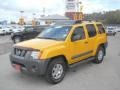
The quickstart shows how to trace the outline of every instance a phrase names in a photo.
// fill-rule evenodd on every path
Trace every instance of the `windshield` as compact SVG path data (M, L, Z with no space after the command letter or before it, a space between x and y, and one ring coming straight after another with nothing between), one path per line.
M50 28L49 28L45 30L40 34L39 33L38 38L47 39L61 40L65 40L70 30L70 27L72 26L58 26Z

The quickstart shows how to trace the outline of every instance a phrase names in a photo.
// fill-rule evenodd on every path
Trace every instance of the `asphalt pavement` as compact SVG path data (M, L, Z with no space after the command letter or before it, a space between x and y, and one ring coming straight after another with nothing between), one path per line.
M0 90L120 90L120 33L113 37L114 36L108 37L109 44L107 50L107 54L105 58L104 59L103 63L99 64L95 64L91 62L84 63L71 69L72 70L68 71L64 79L61 83L54 85L52 85L46 82L43 77L34 76L20 73L16 71L12 68L10 64L9 57L10 51L13 44L9 36L3 36L5 37L0 36L0 76Z
M8 36L0 36L0 55L6 54L6 53L10 52L10 51L12 47L13 43L10 38L10 35L6 35Z

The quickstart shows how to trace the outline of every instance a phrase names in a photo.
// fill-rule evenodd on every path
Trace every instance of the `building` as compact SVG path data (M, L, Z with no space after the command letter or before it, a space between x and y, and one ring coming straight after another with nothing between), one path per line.
M45 25L49 25L53 24L58 21L63 20L69 20L69 18L68 17L55 14L56 15L50 15L39 18L35 18L35 20L27 20L25 23L25 25L30 26L40 26L41 24L41 26Z
M50 15L39 18L40 19L36 21L39 22L40 25L49 25L56 22L60 20L69 20L69 18L68 17L55 14L56 15Z

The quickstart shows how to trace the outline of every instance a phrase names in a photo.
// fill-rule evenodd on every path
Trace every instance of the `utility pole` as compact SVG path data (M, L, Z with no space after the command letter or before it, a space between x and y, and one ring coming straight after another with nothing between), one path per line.
M19 25L23 26L25 24L23 15L24 11L20 11L21 16L20 17L19 21Z
M35 15L37 14L33 13L33 15L32 26L35 27L36 25L36 20Z
M76 5L76 11L74 16L74 20L83 20L84 17L83 12L83 6L81 1L77 0Z
M45 16L46 10L47 9L43 8L43 16Z

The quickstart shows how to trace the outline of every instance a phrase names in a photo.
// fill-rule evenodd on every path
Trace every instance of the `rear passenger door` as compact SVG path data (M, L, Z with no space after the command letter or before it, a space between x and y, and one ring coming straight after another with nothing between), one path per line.
M105 29L102 24L96 24L98 31L98 38L101 43L106 43L107 41L107 36L105 30Z
M86 24L86 28L88 33L88 41L89 45L88 48L89 48L91 52L91 56L93 54L95 46L98 44L96 44L97 36L97 32L94 24Z
M104 28L102 24L96 24L96 25L98 29L98 36L102 36L102 37L106 36L105 28Z

